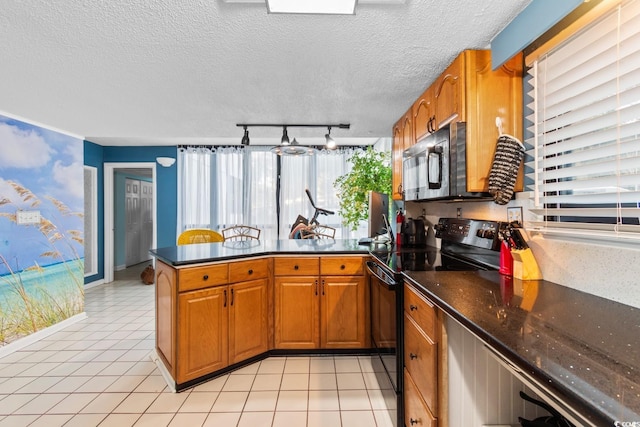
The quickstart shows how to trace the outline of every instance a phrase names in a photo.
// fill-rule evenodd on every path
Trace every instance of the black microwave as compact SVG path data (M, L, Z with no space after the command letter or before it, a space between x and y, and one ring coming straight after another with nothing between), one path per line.
M450 124L423 138L413 146L403 152L403 185L405 201L418 201L475 198L490 198L490 193L474 192L467 192L466 183L466 122L458 122Z

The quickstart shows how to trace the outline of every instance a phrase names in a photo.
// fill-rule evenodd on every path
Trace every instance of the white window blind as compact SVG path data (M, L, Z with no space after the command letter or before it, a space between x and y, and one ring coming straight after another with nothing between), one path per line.
M533 226L548 228L565 228L617 233L636 238L640 236L640 195L640 0L626 2L535 62L530 69L531 101L527 118L530 137L526 140L529 146L527 168L534 193L535 215L541 220Z

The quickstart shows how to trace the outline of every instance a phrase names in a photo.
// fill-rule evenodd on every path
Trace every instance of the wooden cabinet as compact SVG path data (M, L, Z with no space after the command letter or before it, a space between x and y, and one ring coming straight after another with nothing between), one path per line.
M446 406L446 393L443 389L444 379L444 347L441 335L441 320L437 309L410 284L404 284L404 362L405 392L404 396L405 408L405 420L407 426L410 419L419 420L420 425L435 425L442 412L440 406Z
M362 257L304 257L302 258L278 258L274 259L275 285L275 347L279 349L360 348L365 348L367 344L366 323L367 319L366 288Z
M491 53L487 50L466 50L459 55L423 93L413 104L410 110L410 122L405 114L393 127L393 198L397 200L402 197L402 192L397 190L402 187L402 151L434 131L453 122L466 122L466 159L467 192L488 192L488 178L495 151L496 142L499 135L496 125L496 117L500 118L503 124L503 131L522 140L523 133L522 90L522 55L517 55L495 71L491 69ZM523 166L515 186L516 191L523 191ZM413 130L407 131L405 125L413 125Z
M411 108L395 125L393 131L392 162L392 188L393 192L392 196L393 200L402 200L403 196L402 177L402 169L403 151L411 146L415 143L413 121Z
M178 385L193 380L265 352L269 350L269 339L272 323L270 307L271 259L265 258L229 263L221 263L177 269L157 261L156 290L156 337L158 353Z
M199 377L223 368L228 365L228 309L229 298L227 286L221 286L203 290L185 292L178 296L178 334L177 345L178 349L177 382L182 383Z
M230 298L229 323L229 363L233 364L265 352L269 350L268 339L268 332L269 328L268 319L268 279L260 279L251 281L238 283L229 286Z

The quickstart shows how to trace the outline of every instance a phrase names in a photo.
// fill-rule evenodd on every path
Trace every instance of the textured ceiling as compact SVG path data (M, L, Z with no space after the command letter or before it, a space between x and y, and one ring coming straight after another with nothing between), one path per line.
M268 15L264 4L228 3L218 0L3 0L0 9L0 112L78 135L102 145L156 145L238 143L243 135L235 123L351 123L351 130L331 130L340 144L369 140L391 136L391 127L412 102L463 48L487 48L491 39L527 5L531 0L413 0L391 5L360 4L354 16ZM281 131L267 128L251 128L251 143L273 143ZM324 130L298 129L288 133L304 144Z

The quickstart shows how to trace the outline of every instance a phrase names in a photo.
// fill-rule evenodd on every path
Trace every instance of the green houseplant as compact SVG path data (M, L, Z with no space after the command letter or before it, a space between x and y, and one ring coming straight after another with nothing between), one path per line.
M337 178L333 183L338 192L339 204L339 211L343 218L343 223L353 230L357 229L361 221L368 219L368 191L375 191L391 195L392 179L392 170L390 164L390 152L375 151L371 146L364 150L355 151L348 161L353 164L352 170L348 173Z

